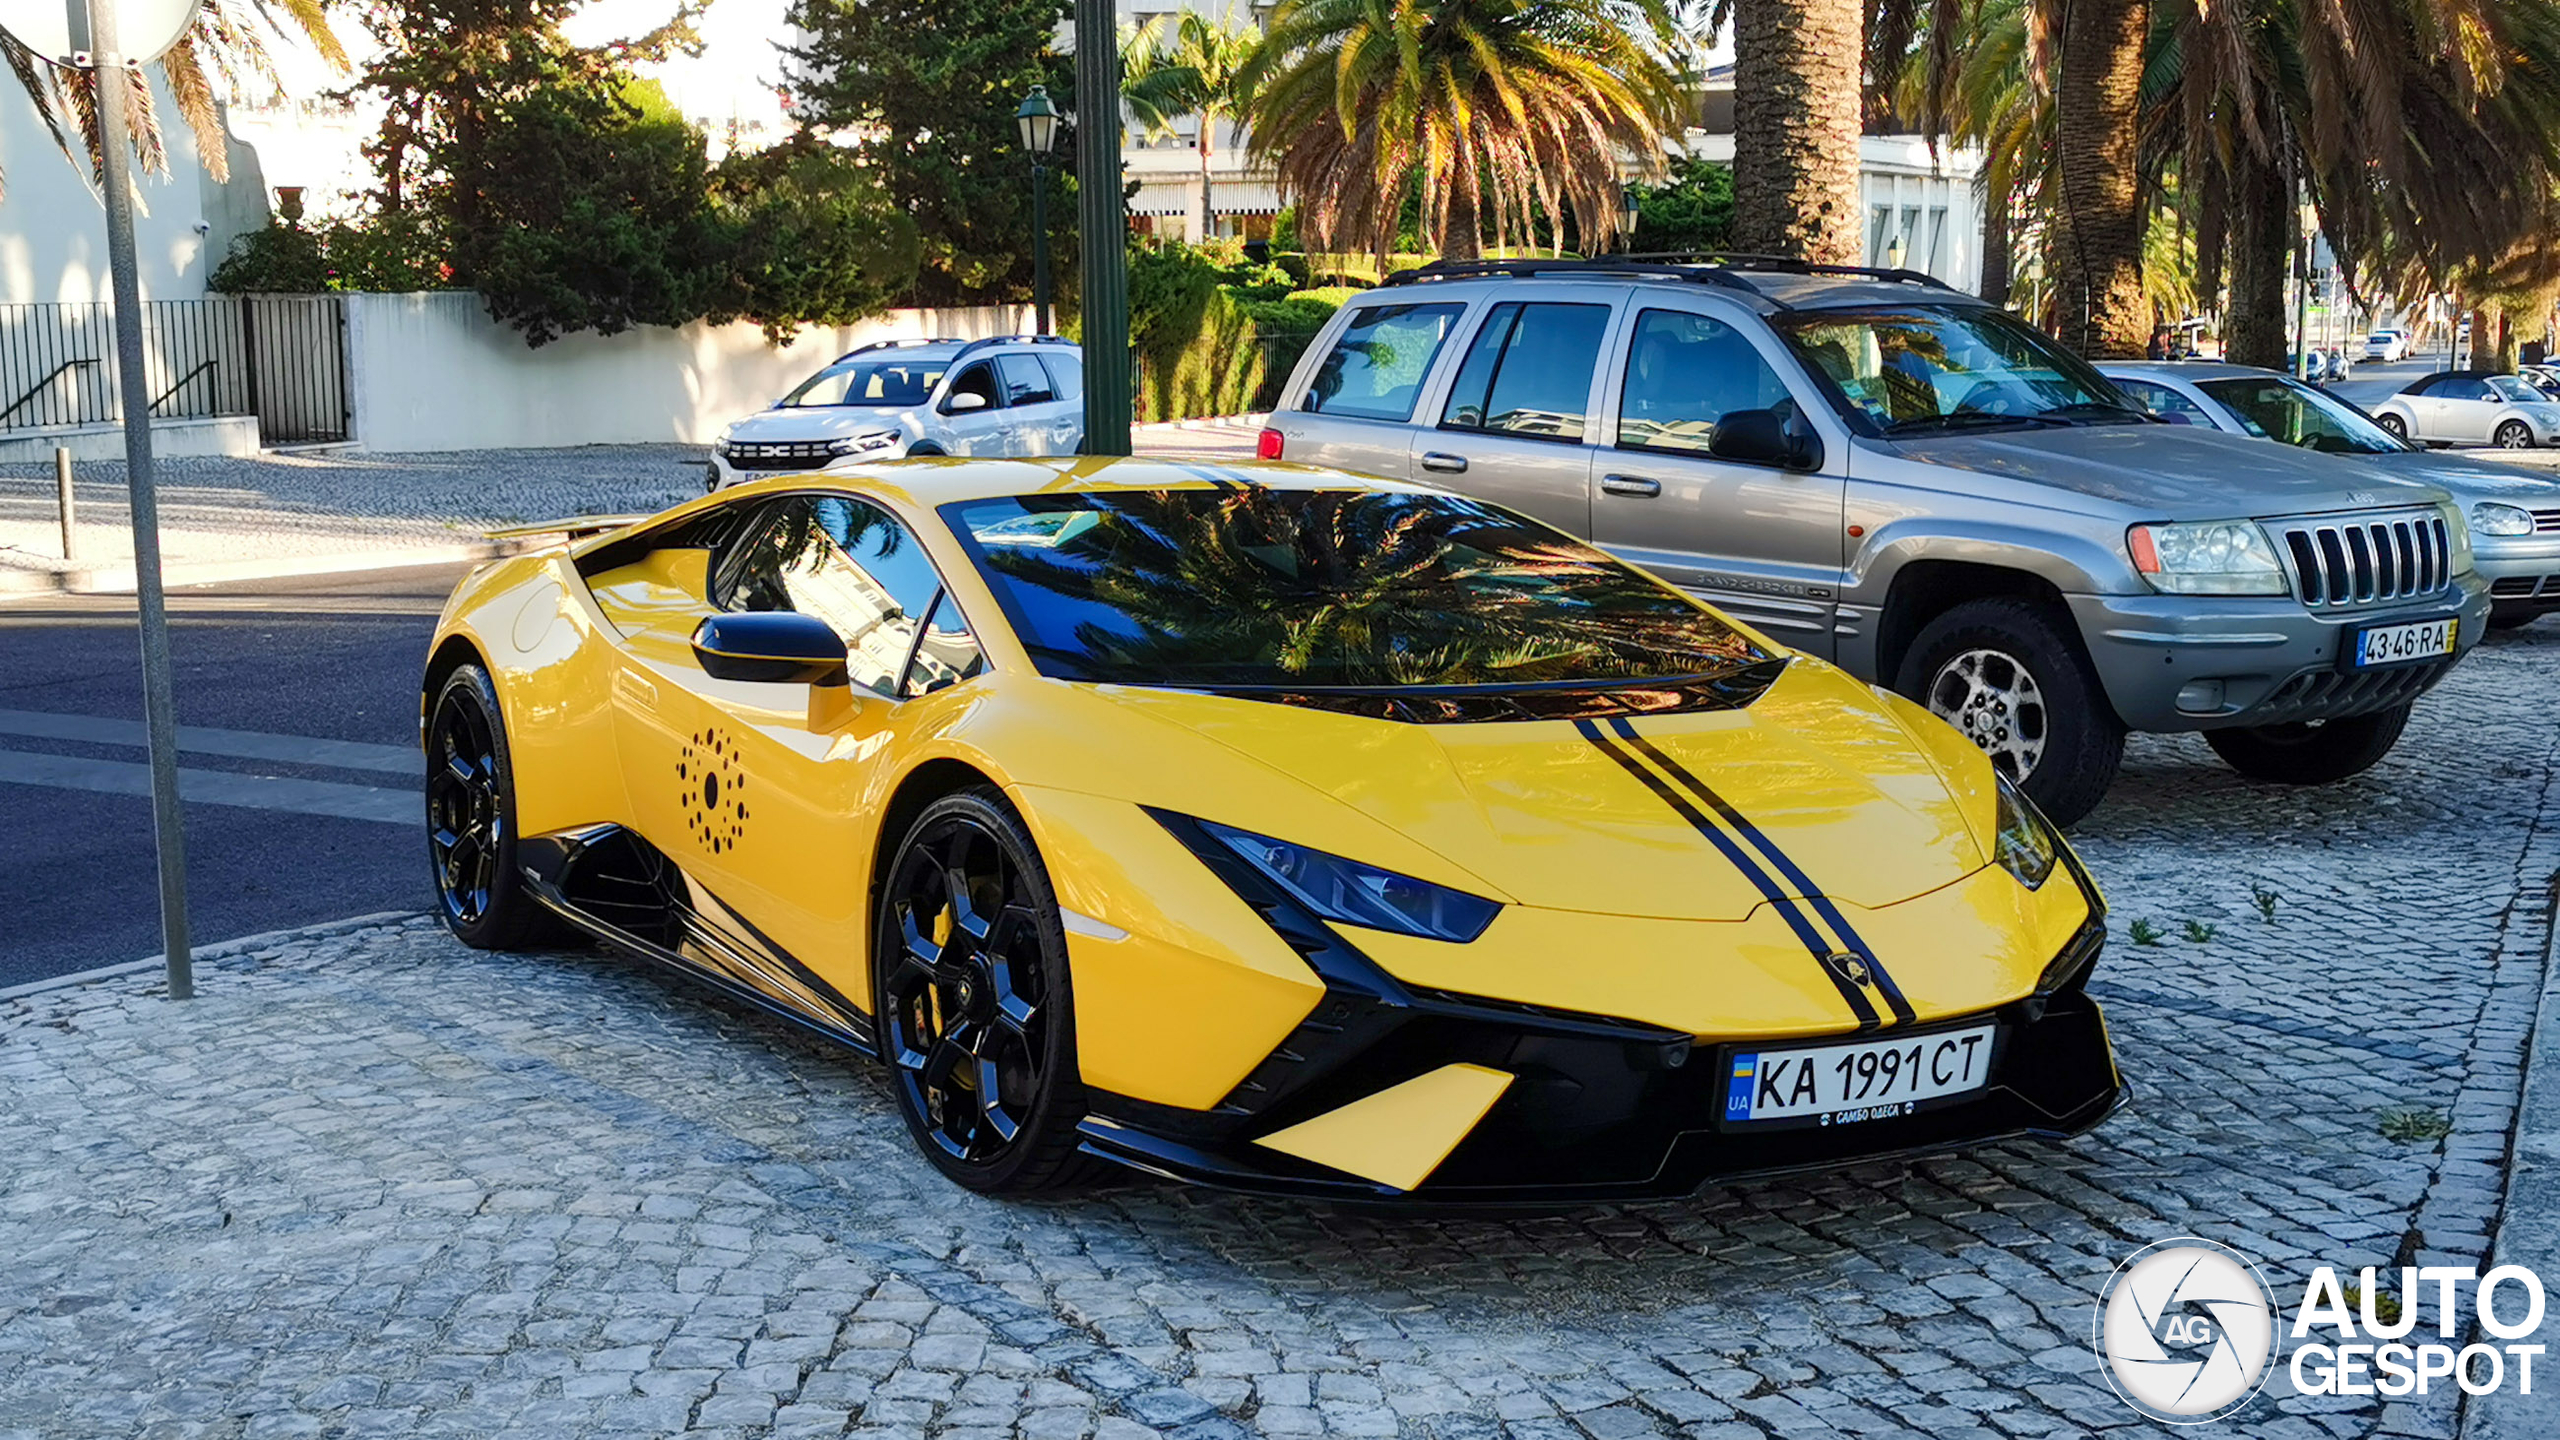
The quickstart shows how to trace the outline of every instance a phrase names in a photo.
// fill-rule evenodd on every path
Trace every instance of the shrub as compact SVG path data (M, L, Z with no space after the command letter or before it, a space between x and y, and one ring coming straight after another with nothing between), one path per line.
M413 216L393 214L333 222L315 229L278 221L239 238L207 283L218 293L320 293L330 291L401 292L449 288L452 275L432 234Z
M722 318L740 314L757 321L776 343L788 341L803 324L845 325L889 309L916 281L920 250L915 222L891 209L886 196L843 151L805 135L766 151L729 157L712 176L713 200L729 230L728 290L711 307Z
M1667 185L1638 187L1638 220L1631 247L1638 252L1715 251L1729 245L1733 213L1732 172L1726 165L1692 157L1675 162Z

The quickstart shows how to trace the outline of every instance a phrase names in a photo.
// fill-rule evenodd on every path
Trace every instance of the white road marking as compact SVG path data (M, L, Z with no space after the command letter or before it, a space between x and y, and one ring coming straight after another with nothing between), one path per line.
M423 824L423 804L416 789L377 787L181 767L177 776L183 801L263 809L410 826ZM144 764L0 749L0 782L137 796L150 794L150 769Z
M413 748L260 732L181 726L176 737L182 751L348 769L380 771L415 777L423 776L422 754ZM148 746L147 730L143 722L94 716L0 709L0 735L139 747Z

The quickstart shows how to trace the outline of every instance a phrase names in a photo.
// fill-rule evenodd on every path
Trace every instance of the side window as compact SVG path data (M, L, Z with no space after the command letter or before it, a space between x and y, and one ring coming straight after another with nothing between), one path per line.
M908 667L900 693L908 697L924 695L977 676L985 667L984 655L957 606L947 593L937 593Z
M910 533L895 518L868 502L841 495L795 495L772 501L745 536L721 558L713 598L721 609L733 611L789 610L821 618L845 640L852 681L883 695L896 696L923 617L940 590L939 578Z
M1056 398L1048 374L1036 356L1029 354L1006 354L996 358L1006 395L1006 404L1014 406L1048 403Z
M2503 400L2503 397L2495 386L2485 382L2475 382L2475 391L2469 398L2495 403Z
M1061 401L1080 402L1083 394L1083 366L1079 355L1053 351L1039 356L1050 372L1055 393Z
M1442 419L1442 428L1469 429L1578 441L1584 437L1589 397L1612 312L1608 305L1504 303L1491 309L1466 353Z
M1460 303L1371 305L1357 310L1317 372L1303 408L1311 412L1402 422L1412 418L1421 385L1464 308Z
M1728 414L1740 411L1772 410L1783 418L1793 413L1793 397L1772 368L1745 336L1719 320L1698 314L1648 309L1640 314L1629 343L1619 419L1618 448L1708 454L1715 429Z
M2127 396L2149 413L2178 424L2211 427L2210 419L2200 407L2174 388L2151 382L2118 377L2110 377Z
M984 408L1001 408L1005 402L997 383L993 366L985 361L965 368L954 380L943 406L946 414L952 411L952 400L964 394L976 395L985 402Z

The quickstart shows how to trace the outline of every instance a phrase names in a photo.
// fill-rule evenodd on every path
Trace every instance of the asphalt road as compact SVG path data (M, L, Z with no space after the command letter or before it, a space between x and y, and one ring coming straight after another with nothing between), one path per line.
M370 912L423 909L432 903L417 818L416 678L436 614L460 566L203 586L171 591L172 638L186 828L191 933L197 944ZM145 759L137 624L131 597L0 597L0 836L0 988L161 953L162 946Z

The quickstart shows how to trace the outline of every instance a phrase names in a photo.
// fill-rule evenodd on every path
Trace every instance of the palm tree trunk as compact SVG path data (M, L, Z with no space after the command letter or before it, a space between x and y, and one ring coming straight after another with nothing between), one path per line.
M1735 130L1733 243L1739 251L1779 254L1826 263L1857 263L1862 260L1859 148L1862 82L1862 11L1858 0L1735 0Z
M2230 172L2232 215L2226 244L2231 303L2225 333L2228 362L2275 369L2285 369L2288 350L2284 304L2284 278L2292 244L2293 204L2283 171L2242 145L2234 157Z
M1473 175L1461 175L1450 178L1450 191L1443 230L1437 240L1441 258L1453 260L1474 260L1481 256L1481 219L1478 194Z
M2152 318L2142 285L2142 217L2137 184L2137 109L2149 0L2074 0L2064 8L2055 101L2060 189L2053 245L2058 337L2090 358L2140 357L2144 352Z
M2005 306L2009 301L2011 285L2011 263L2009 226L2011 195L2006 185L1987 187L1983 200L1979 296L1991 304Z
M1200 229L1197 239L1205 241L1214 233L1215 220L1212 172L1215 114L1204 110L1198 117L1199 131L1198 137L1200 204Z

